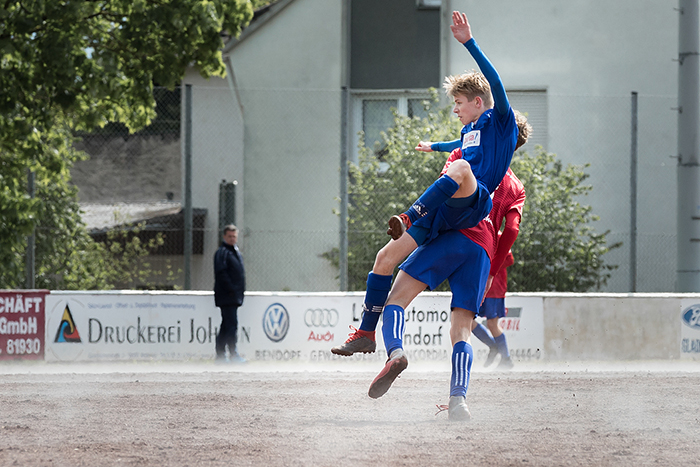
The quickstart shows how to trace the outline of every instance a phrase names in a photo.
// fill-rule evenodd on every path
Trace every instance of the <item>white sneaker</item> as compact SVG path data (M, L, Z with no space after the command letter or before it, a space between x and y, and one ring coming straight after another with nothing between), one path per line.
M467 421L471 419L471 415L470 413L464 396L451 396L449 401L448 412L448 416L449 420L454 421Z

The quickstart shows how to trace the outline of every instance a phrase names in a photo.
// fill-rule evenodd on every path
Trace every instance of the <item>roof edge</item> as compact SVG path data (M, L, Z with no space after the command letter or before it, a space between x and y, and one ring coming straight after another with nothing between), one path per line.
M295 0L280 0L269 6L268 11L262 14L259 19L255 20L245 28L237 38L233 38L225 44L221 54L227 54L248 37L273 18Z

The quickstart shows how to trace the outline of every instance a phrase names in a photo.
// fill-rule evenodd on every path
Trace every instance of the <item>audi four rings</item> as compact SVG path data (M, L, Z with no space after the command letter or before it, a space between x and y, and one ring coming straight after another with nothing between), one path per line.
M304 316L304 321L307 327L335 327L339 321L339 312L335 309L327 309L316 308L312 309L307 309Z

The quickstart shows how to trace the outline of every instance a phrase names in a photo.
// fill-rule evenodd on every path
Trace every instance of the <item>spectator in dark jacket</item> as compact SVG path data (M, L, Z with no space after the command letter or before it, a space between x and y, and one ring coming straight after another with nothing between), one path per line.
M222 317L221 326L216 338L216 355L217 361L227 361L226 352L226 346L228 348L231 361L244 361L238 354L236 350L238 321L237 314L238 307L243 303L245 287L245 275L242 257L237 246L238 229L235 225L231 224L224 227L223 232L223 242L214 255L215 283L214 287L215 305L220 308Z

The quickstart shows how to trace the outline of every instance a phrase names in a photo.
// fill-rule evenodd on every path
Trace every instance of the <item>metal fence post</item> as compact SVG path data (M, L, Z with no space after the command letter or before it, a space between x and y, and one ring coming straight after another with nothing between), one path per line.
M184 290L191 290L191 270L192 248L192 237L193 223L192 218L193 214L192 207L192 86L187 83L185 91L186 95L185 106L185 177L184 210Z
M341 93L341 133L340 138L341 142L340 165L340 230L339 253L339 269L340 291L348 291L348 188L348 178L349 174L348 165L347 137L348 119L347 115L348 111L348 100L349 94L347 86L343 86Z
M631 94L631 138L630 183L630 220L631 224L630 229L630 292L636 292L637 258L637 182L638 160L637 148L638 132L638 93L633 91Z
M35 235L36 231L36 227L32 227L32 233L27 238L27 247L25 261L26 259L26 280L25 287L28 289L35 289L35 284L36 269L35 266L35 244L36 240ZM35 173L29 169L28 174L28 194L30 198L35 198Z
M700 161L698 143L698 128L700 120L700 111L698 99L700 91L700 72L699 65L700 41L698 34L699 0L679 0L679 40L678 61L679 65L678 106L678 159L677 174L678 178L677 233L677 269L676 292L700 292Z

